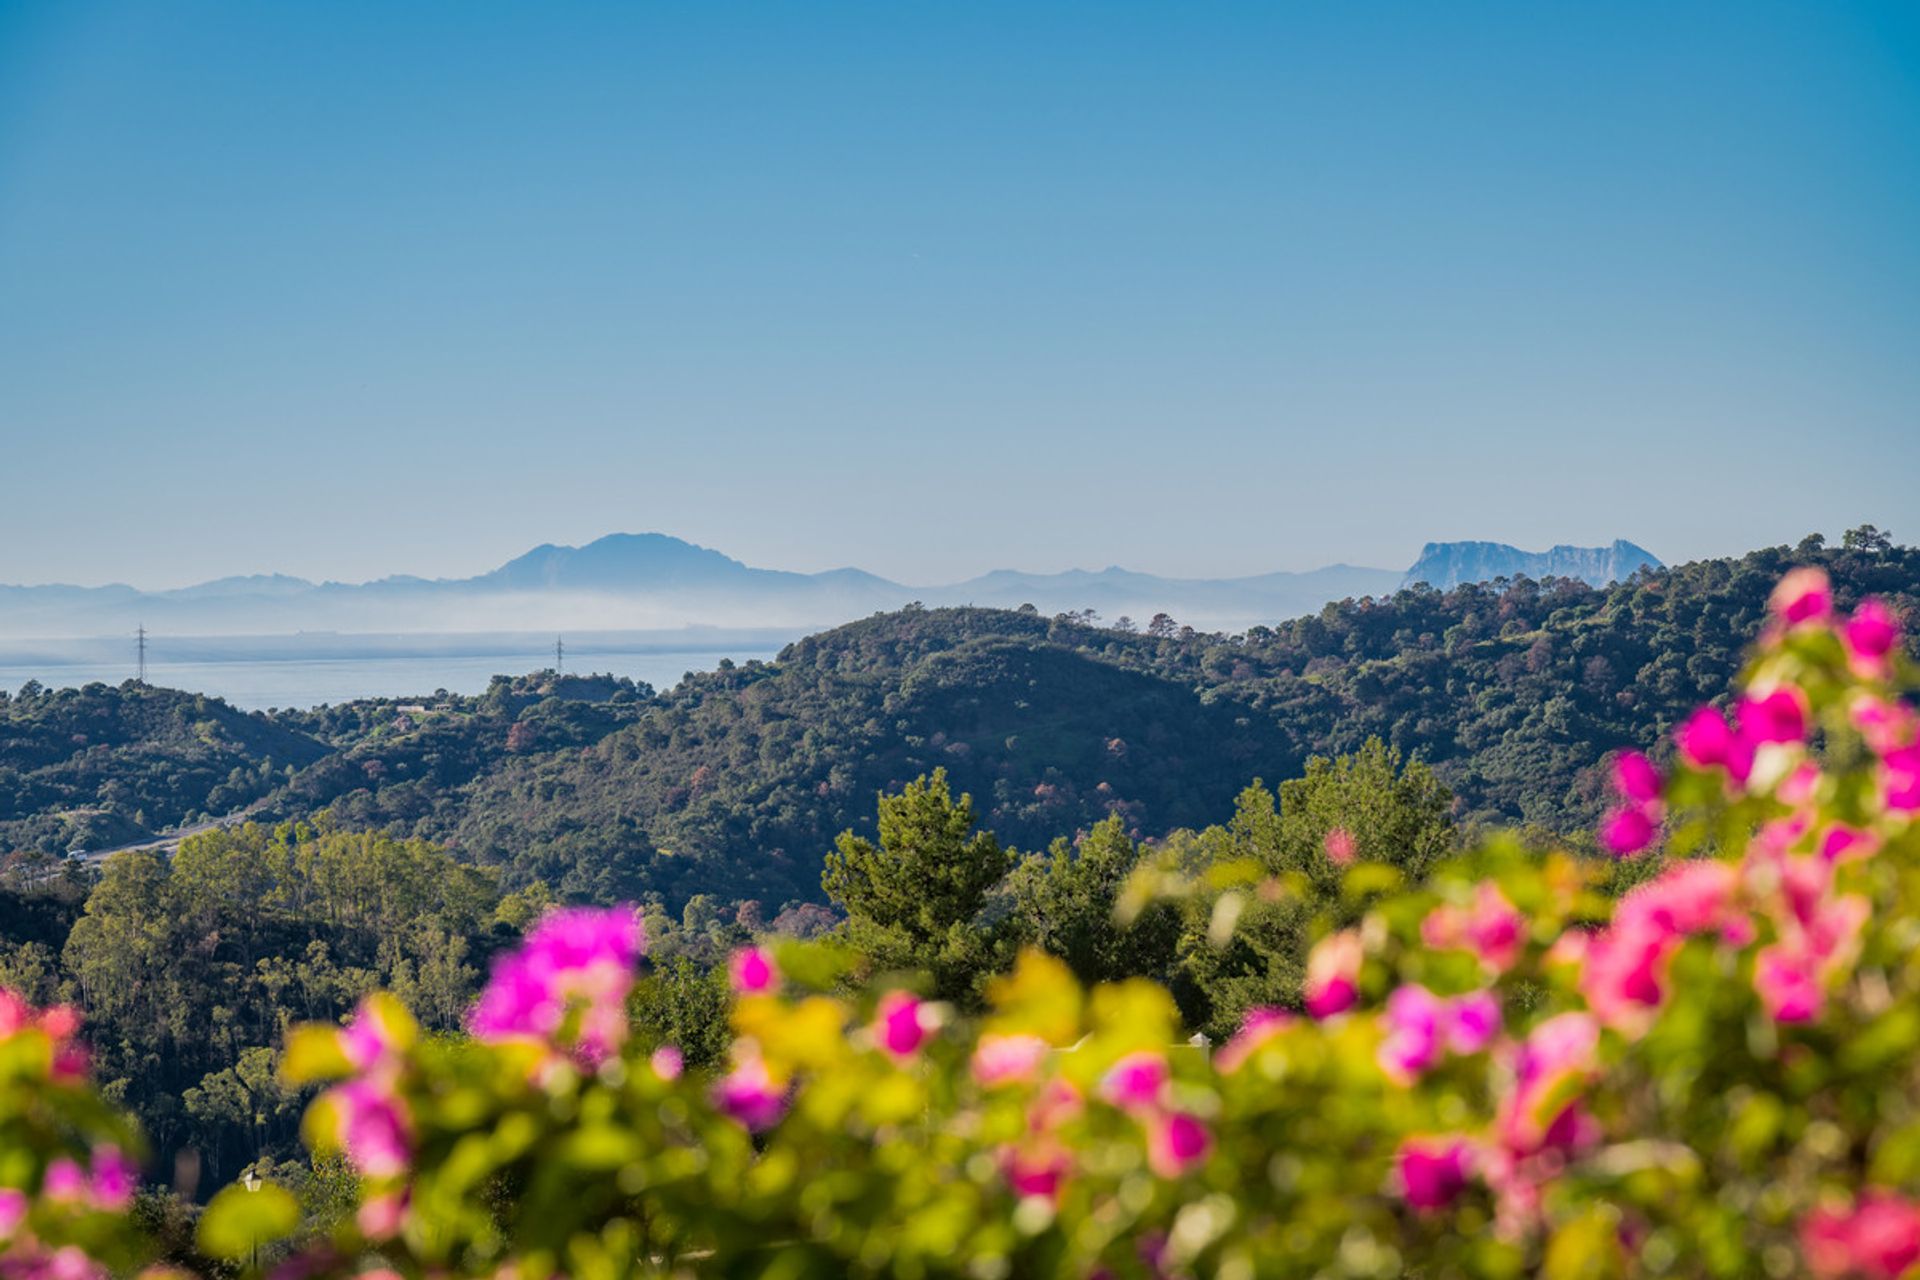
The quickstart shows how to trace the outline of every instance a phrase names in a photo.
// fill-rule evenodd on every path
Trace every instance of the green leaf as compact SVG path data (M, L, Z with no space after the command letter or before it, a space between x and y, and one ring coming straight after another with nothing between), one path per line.
M297 1201L287 1190L271 1183L262 1183L252 1192L238 1184L227 1187L214 1198L201 1218L197 1233L198 1247L212 1257L238 1261L247 1258L260 1246L277 1241L291 1234L298 1224L300 1213Z
M322 1025L304 1025L294 1028L288 1035L281 1065L281 1077L290 1084L301 1085L342 1078L351 1073L351 1066L340 1044L340 1032L335 1028Z

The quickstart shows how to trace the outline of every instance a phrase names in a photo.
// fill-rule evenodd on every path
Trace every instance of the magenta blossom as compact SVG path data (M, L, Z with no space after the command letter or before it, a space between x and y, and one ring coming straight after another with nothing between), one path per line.
M1661 800L1663 785L1660 773L1647 756L1637 751L1623 751L1615 758L1613 773L1614 788L1623 799L1638 805L1652 804Z
M1028 1034L985 1034L980 1037L971 1060L971 1071L974 1079L982 1088L991 1088L1010 1083L1030 1083L1038 1078L1041 1066L1051 1048L1042 1038Z
M1870 678L1885 678L1890 669L1889 659L1900 639L1900 630L1897 618L1884 602L1876 598L1869 598L1862 601L1841 629L1842 640L1847 651L1850 665L1857 674Z
M1363 947L1358 933L1350 930L1333 934L1321 940L1309 954L1303 990L1303 1001L1308 1012L1317 1019L1323 1019L1347 1010L1357 1003L1359 974L1363 958Z
M670 1082L679 1079L684 1067L684 1056L679 1047L671 1044L665 1044L655 1049L649 1058L650 1069L662 1080Z
M118 1147L111 1144L100 1144L94 1148L90 1163L89 1198L96 1207L109 1211L122 1211L131 1204L138 1186L138 1171L132 1160Z
M1840 863L1854 861L1873 855L1879 845L1879 837L1873 833L1842 825L1836 825L1828 830L1820 840L1820 855L1830 863Z
M1414 983L1398 987L1388 998L1383 1016L1387 1033L1378 1051L1379 1062L1390 1077L1407 1084L1437 1063L1444 1053L1471 1054L1483 1050L1498 1033L1502 1022L1499 1004L1490 992L1481 991L1451 999L1441 997Z
M25 1220L29 1210L29 1203L25 1192L15 1188L0 1187L0 1243L10 1239Z
M1920 811L1920 746L1904 746L1888 751L1882 758L1880 772L1881 798L1886 808L1894 812L1910 814Z
M1066 1152L1048 1141L1035 1146L1024 1148L1008 1147L1002 1153L1002 1174L1015 1195L1022 1198L1036 1197L1051 1200L1056 1198L1071 1168L1071 1161Z
M1739 902L1740 872L1728 864L1704 859L1682 863L1628 894L1617 907L1610 927L1587 939L1579 984L1588 1004L1607 1025L1630 1032L1640 1030L1664 998L1664 975L1668 960L1689 935L1716 933L1727 941L1742 946L1754 937L1753 919Z
M1808 727L1808 707L1806 695L1794 686L1782 686L1761 697L1742 697L1736 707L1740 735L1747 742L1756 746L1771 743L1799 743L1805 740Z
M356 1071L363 1072L394 1065L406 1046L408 1032L395 1005L386 997L369 997L359 1004L353 1017L341 1031L338 1042L343 1054Z
M1856 697L1849 706L1850 720L1875 753L1882 756L1920 740L1920 717L1905 703L1864 694Z
M1102 1079L1099 1088L1100 1096L1111 1105L1128 1110L1138 1110L1157 1106L1163 1103L1171 1082L1171 1075L1165 1054L1143 1050L1126 1055L1113 1065Z
M1503 1101L1497 1127L1504 1146L1512 1153L1523 1154L1576 1141L1580 1126L1572 1086L1589 1078L1595 1069L1600 1025L1588 1013L1568 1012L1548 1018L1532 1030L1513 1056L1514 1084Z
M364 1199L355 1216L355 1221L363 1235L374 1241L390 1240L398 1235L404 1224L410 1201L410 1193L403 1191L370 1194Z
M1761 949L1755 957L1754 986L1770 1016L1780 1023L1802 1023L1815 1019L1824 1007L1825 995L1817 973L1817 961L1803 948L1773 943Z
M1869 1280L1894 1280L1907 1274L1920 1259L1920 1204L1896 1193L1877 1189L1865 1191L1851 1209L1844 1213L1822 1208L1809 1215L1800 1227L1800 1246L1810 1274L1823 1280L1838 1280L1842 1277L1863 1277Z
M85 1200L89 1189L89 1179L79 1163L70 1157L59 1156L49 1162L43 1175L42 1194L50 1201L71 1203Z
M1252 1008L1245 1014L1240 1028L1215 1056L1215 1065L1220 1074L1232 1074L1238 1071L1251 1055L1293 1023L1294 1015L1285 1009L1269 1006Z
M476 1038L489 1042L530 1037L556 1044L568 1029L569 1015L579 1011L570 1038L575 1057L594 1067L618 1050L628 1031L625 1002L644 943L641 921L630 907L608 909L575 908L552 911L530 933L519 950L496 963L491 979L470 1016L470 1027Z
M934 1024L932 1012L924 1002L904 991L889 991L878 1002L874 1031L875 1041L887 1052L897 1058L906 1058L916 1053L933 1032Z
M1484 881L1476 886L1473 903L1466 909L1448 901L1438 904L1421 922L1421 936L1426 945L1438 949L1463 949L1473 951L1490 971L1501 974L1517 961L1526 942L1527 923L1495 883Z
M1753 764L1753 746L1730 727L1722 713L1710 707L1702 707L1673 732L1682 759L1695 768L1724 768L1735 783L1744 784L1750 775Z
M376 1178L392 1177L404 1172L411 1157L410 1122L403 1101L388 1090L364 1080L352 1080L333 1089L328 1095L334 1108L337 1140L350 1161L363 1173Z
M729 975L733 989L737 995L766 994L776 989L779 983L779 971L770 954L763 947L749 946L734 951L729 961Z
M1456 1134L1437 1137L1411 1137L1402 1144L1396 1157L1395 1173L1401 1195L1411 1207L1424 1212L1443 1209L1452 1203L1466 1187L1472 1165L1473 1147L1469 1140Z
M1790 627L1827 619L1832 614L1832 589L1827 575L1823 570L1813 567L1801 567L1789 571L1776 586L1770 598L1770 607L1779 619Z
M1603 847L1615 857L1624 858L1637 854L1652 844L1658 829L1655 819L1641 806L1628 805L1611 810L1599 829L1599 838Z
M723 1112L753 1132L760 1132L770 1128L780 1120L787 1107L787 1091L775 1083L762 1060L755 1054L742 1058L714 1087L714 1104Z
M1149 1123L1147 1138L1148 1165L1160 1177L1170 1179L1182 1176L1204 1162L1212 1149L1213 1141L1211 1133L1204 1121L1197 1116L1183 1111L1156 1113Z

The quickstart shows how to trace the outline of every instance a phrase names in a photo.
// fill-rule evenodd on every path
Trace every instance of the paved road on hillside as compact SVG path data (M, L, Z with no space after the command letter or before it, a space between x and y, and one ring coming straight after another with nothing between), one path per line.
M211 831L242 823L250 818L260 807L258 803L216 819L176 829L154 840L90 851L77 855L77 859L89 866L96 866L115 854L133 851L158 851L170 854L186 839Z

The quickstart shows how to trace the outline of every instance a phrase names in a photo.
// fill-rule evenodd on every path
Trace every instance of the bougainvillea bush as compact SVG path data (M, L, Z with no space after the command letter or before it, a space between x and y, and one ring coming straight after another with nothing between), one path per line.
M1732 705L1700 710L1657 755L1623 755L1602 843L1649 868L1639 886L1615 901L1609 867L1496 842L1407 885L1384 865L1333 857L1344 898L1310 954L1303 1010L1257 1010L1225 1045L1186 1044L1167 992L1146 980L1082 989L1059 962L1031 953L993 987L979 1019L916 996L910 980L847 996L830 949L745 950L733 959L732 1057L717 1078L684 1073L674 1048L636 1042L623 1009L645 941L631 911L571 909L549 915L493 976L462 1037L423 1036L397 1001L370 999L347 1026L300 1029L284 1054L292 1081L325 1086L305 1122L314 1148L346 1155L362 1178L357 1211L278 1266L291 1278L393 1271L408 1276L1089 1276L1902 1276L1920 1265L1920 748L1895 619L1873 600L1841 618L1820 575L1801 571L1780 584L1769 629ZM56 1198L45 1160L0 1168L50 1245ZM1226 931L1236 894L1287 895L1287 881L1199 886L1146 874L1139 891L1217 892Z

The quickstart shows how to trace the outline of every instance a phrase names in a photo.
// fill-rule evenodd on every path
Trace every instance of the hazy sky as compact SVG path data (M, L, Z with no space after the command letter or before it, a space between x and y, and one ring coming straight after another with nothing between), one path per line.
M1628 537L1675 561L1874 522L1920 540L1920 4L1545 4L513 3L0 0L0 582L123 580L154 587L265 569L319 577L474 573L540 543L657 528L775 568L862 566L911 583L955 579L992 567L1106 566L1216 576L1343 561L1404 567L1427 539L1494 538L1530 547Z

